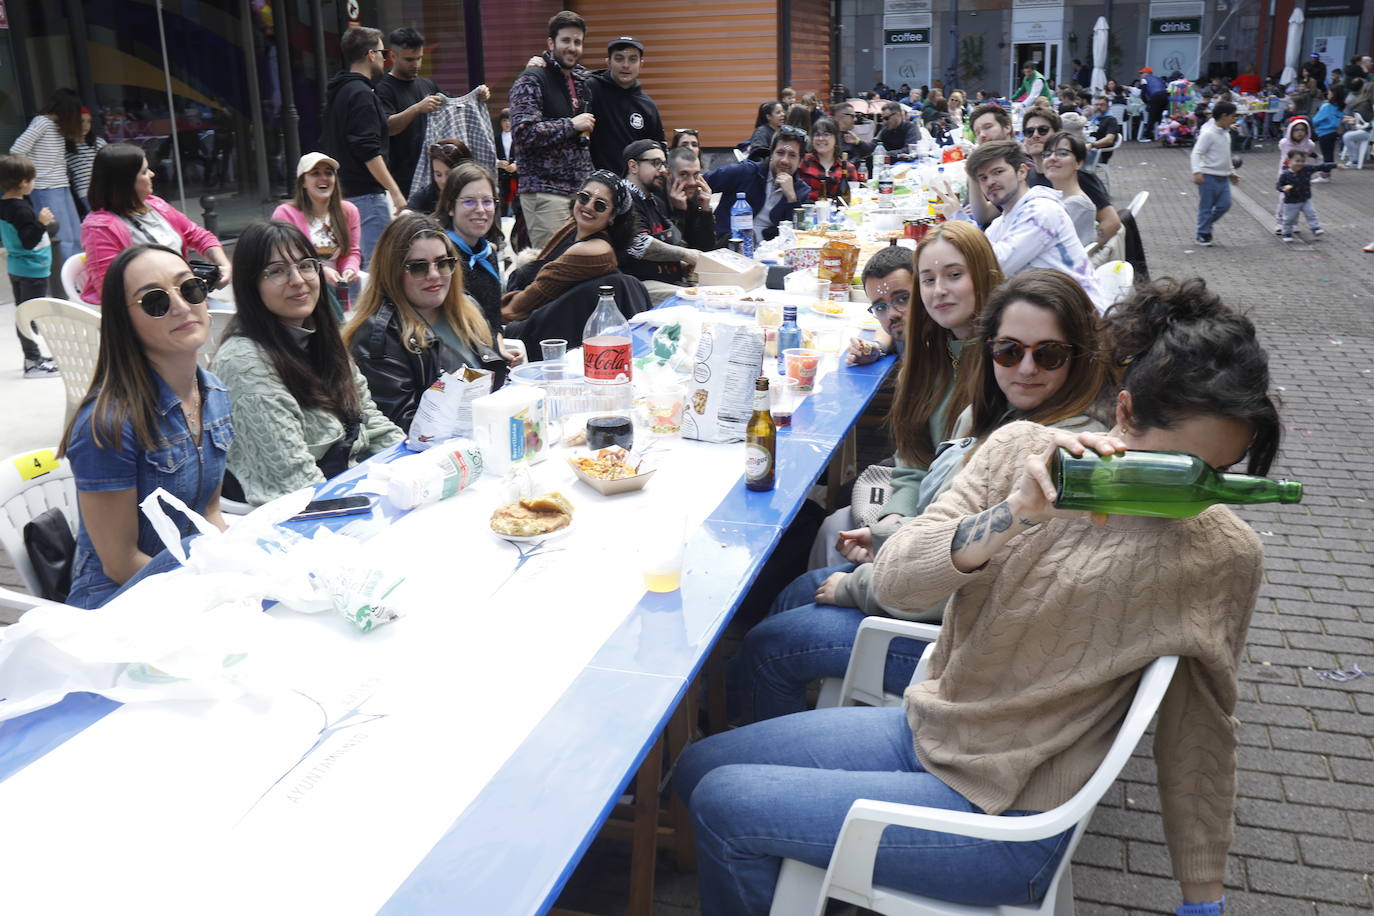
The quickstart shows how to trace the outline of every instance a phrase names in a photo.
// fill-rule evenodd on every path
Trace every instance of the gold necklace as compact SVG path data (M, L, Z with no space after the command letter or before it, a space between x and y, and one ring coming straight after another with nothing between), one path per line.
M201 425L201 400L198 383L191 397L190 409L188 412L186 402L182 401L183 413L192 436L198 438Z

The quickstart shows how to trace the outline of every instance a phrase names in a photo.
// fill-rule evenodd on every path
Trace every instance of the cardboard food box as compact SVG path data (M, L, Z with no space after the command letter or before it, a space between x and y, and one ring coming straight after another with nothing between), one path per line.
M701 252L696 269L699 284L704 286L725 285L736 285L747 291L755 289L764 284L766 269L764 265L728 249Z

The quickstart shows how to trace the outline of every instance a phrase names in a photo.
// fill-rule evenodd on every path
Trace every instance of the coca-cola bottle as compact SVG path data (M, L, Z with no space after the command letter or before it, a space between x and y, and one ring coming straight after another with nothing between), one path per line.
M632 375L631 352L631 332L628 322L616 305L613 286L604 285L599 288L600 296L597 306L584 327L583 338L584 374L587 381L594 384L611 384L628 382Z

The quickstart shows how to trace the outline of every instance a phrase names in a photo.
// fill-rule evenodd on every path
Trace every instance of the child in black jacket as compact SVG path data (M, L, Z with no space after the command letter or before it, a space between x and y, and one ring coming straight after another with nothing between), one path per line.
M1307 153L1295 148L1289 151L1285 160L1285 165L1279 176L1276 187L1282 194L1282 209L1281 238L1285 243L1293 242L1293 231L1300 213L1304 215L1314 236L1319 237L1324 234L1311 201L1311 177L1318 172L1328 172L1335 167L1335 162L1312 166L1306 165Z

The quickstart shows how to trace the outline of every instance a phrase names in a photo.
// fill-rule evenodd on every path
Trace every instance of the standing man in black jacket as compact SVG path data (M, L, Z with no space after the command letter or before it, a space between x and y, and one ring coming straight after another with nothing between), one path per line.
M623 36L614 39L608 44L606 69L594 72L588 81L592 96L591 110L597 120L597 127L591 138L591 157L595 167L619 173L624 167L625 159L622 153L628 145L638 140L664 141L664 131L656 104L642 89L638 79L643 57L643 44L633 37Z
M377 239L393 214L404 208L405 199L388 168L389 136L387 116L373 89L373 84L383 74L385 50L380 30L364 27L346 29L341 40L341 50L346 68L330 80L327 91L327 107L321 141L321 149L340 164L338 176L343 196L357 207L360 217L362 267L366 268Z

